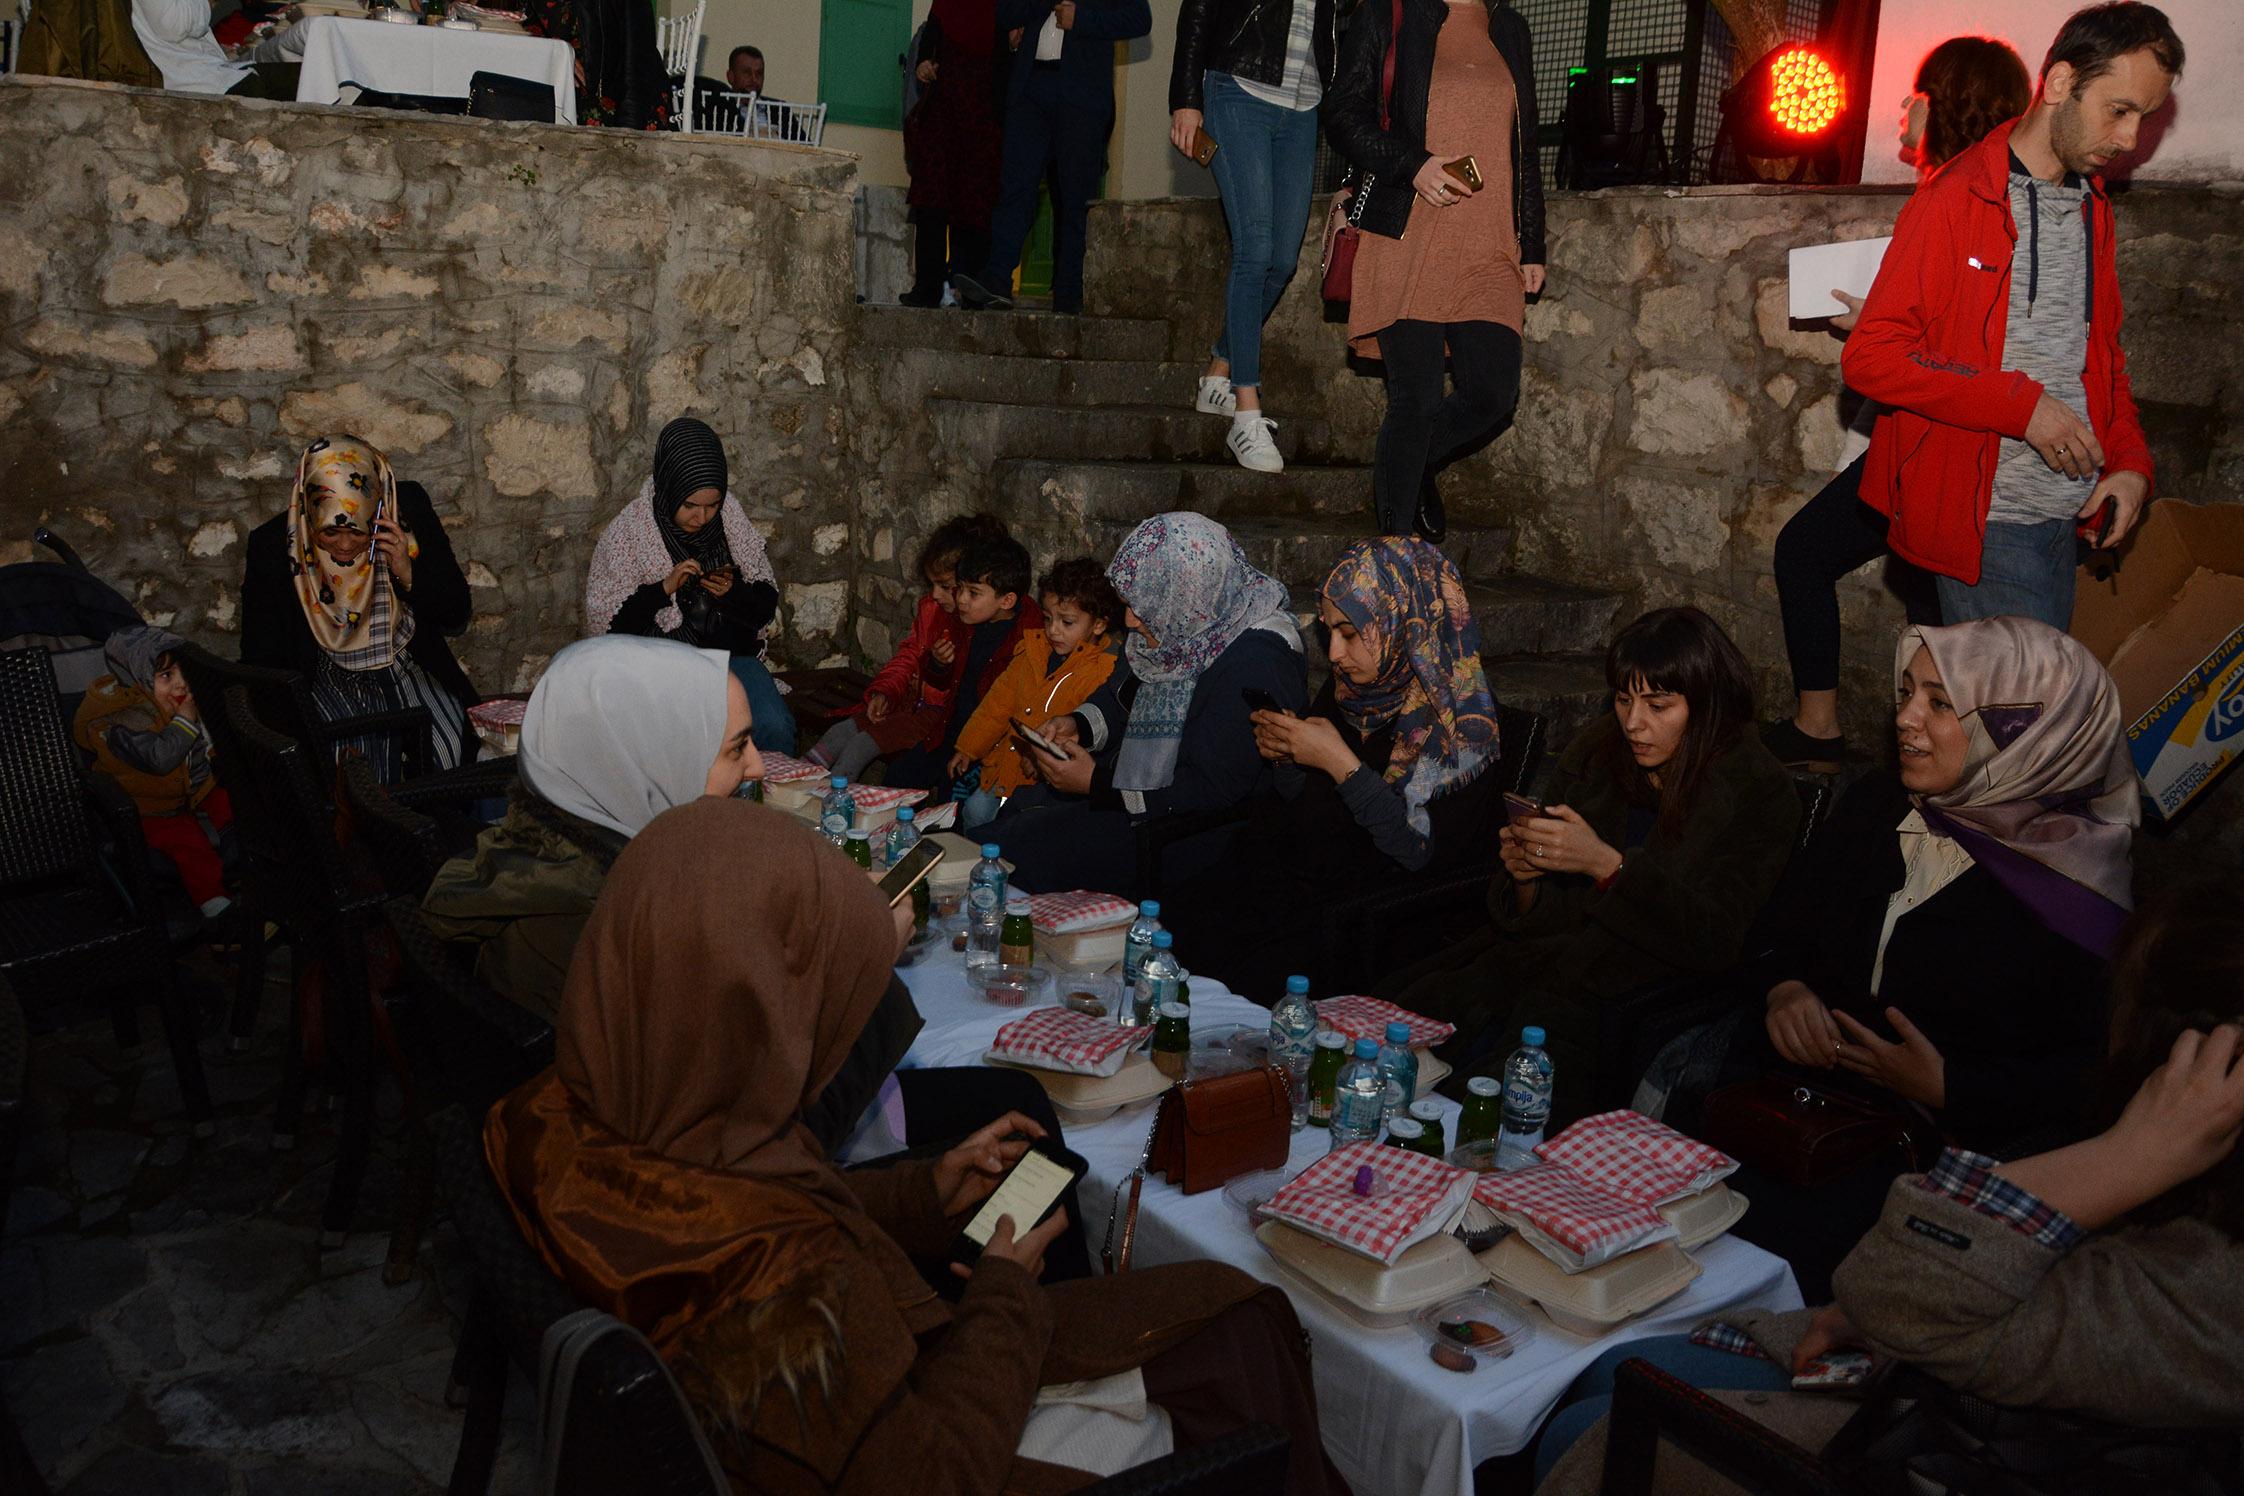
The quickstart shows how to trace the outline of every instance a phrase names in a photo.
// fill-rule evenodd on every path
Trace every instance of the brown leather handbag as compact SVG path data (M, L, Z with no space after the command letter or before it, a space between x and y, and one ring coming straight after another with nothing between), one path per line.
M1180 1084L1161 1099L1146 1166L1178 1185L1185 1194L1201 1193L1251 1171L1283 1167L1291 1146L1291 1104L1286 1073L1277 1067L1266 1066Z
M1793 1077L1772 1073L1722 1088L1708 1096L1699 1133L1703 1141L1739 1160L1802 1189L1815 1189L1884 1157L1900 1172L1919 1170L1935 1139L1928 1123L1835 1089L1805 1084Z
M1345 303L1352 299L1353 269L1362 231L1358 225L1374 179L1369 173L1363 175L1352 190L1349 217L1326 241L1322 270L1321 295L1326 302ZM1383 62L1380 125L1383 132L1389 128L1396 67L1396 47L1402 19L1402 0L1391 0L1391 27L1389 44Z

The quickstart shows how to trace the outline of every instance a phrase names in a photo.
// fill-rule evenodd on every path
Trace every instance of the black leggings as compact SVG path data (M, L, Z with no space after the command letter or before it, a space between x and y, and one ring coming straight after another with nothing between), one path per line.
M1522 362L1522 341L1515 330L1494 322L1438 323L1401 319L1376 333L1384 365L1388 403L1376 446L1374 489L1378 523L1383 533L1408 534L1416 520L1424 478L1474 445L1501 434L1511 424L1518 402ZM1455 388L1443 396L1445 345Z
M1839 687L1840 649L1840 610L1835 588L1840 578L1886 552L1887 519L1858 499L1865 459L1859 456L1790 518L1776 540L1773 557L1787 651L1796 692L1833 691Z
M990 238L987 227L971 228L951 223L946 211L920 208L912 213L916 227L914 292L927 297L939 297L951 274L962 271L972 275L979 272L988 259Z

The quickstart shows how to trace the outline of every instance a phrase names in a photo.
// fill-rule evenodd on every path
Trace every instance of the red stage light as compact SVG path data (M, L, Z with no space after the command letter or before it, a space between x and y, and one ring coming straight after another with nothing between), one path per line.
M1823 57L1805 46L1782 50L1767 63L1769 113L1778 128L1793 136L1812 137L1828 129L1843 112L1845 101L1843 79Z

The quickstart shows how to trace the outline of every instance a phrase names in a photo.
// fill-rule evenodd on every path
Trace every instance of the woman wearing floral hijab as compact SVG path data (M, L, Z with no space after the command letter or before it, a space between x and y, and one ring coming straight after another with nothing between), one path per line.
M1382 537L1358 542L1339 559L1319 592L1319 620L1327 632L1332 674L1306 715L1260 710L1251 717L1257 750L1273 764L1277 799L1257 802L1255 818L1222 861L1172 899L1181 961L1247 993L1273 992L1291 973L1308 973L1320 991L1367 983L1382 973L1320 969L1320 910L1333 899L1488 857L1501 820L1496 780L1483 772L1499 757L1495 707L1479 657L1477 632L1459 575L1437 547L1416 538Z
M1123 663L1084 707L1042 729L1069 747L1069 757L1038 764L1047 792L1017 794L988 834L1014 862L1021 886L1038 891L1083 887L1121 893L1138 892L1134 826L1138 820L1239 806L1270 787L1270 771L1255 747L1248 695L1298 713L1307 699L1300 639L1282 584L1252 567L1225 527L1199 514L1179 511L1148 518L1124 540L1107 572L1124 603L1129 637ZM1212 835L1181 842L1171 856L1204 864L1223 848Z
M397 482L381 450L355 435L335 435L314 440L302 455L288 510L253 531L246 547L242 613L242 657L247 663L299 670L309 681L313 705L326 722L420 706L430 714L435 768L450 768L475 757L476 741L466 727L466 709L479 698L445 642L465 629L472 611L468 586L426 492L418 484ZM385 782L401 773L398 739L391 735L338 744L364 752Z
M588 637L611 632L673 639L726 652L749 698L755 721L754 740L761 751L791 753L797 743L793 717L768 667L765 636L779 605L776 580L761 536L728 488L728 465L722 441L710 427L694 417L681 417L667 424L657 440L652 471L637 497L606 527L594 551L586 582L585 612Z

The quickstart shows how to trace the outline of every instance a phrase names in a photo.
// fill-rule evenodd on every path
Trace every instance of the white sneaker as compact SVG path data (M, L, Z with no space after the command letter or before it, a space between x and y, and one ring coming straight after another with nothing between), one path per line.
M1232 383L1228 377L1217 375L1203 375L1199 380L1195 408L1198 412L1233 417L1236 413L1236 397Z
M1255 412L1235 414L1227 440L1228 447L1241 466L1255 472L1274 473L1283 471L1284 463L1271 434L1276 429L1276 422Z

